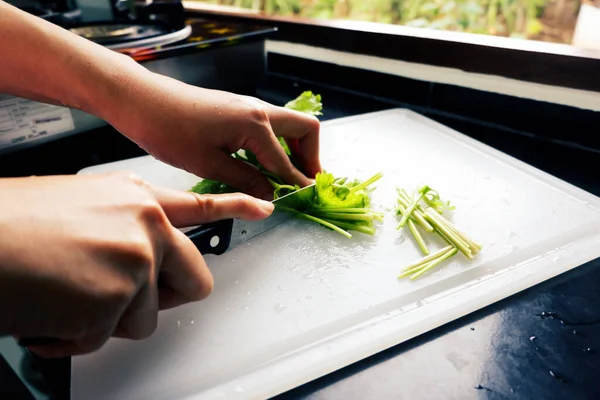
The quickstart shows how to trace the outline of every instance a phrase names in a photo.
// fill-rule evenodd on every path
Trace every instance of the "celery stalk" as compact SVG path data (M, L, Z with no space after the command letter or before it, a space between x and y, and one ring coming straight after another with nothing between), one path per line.
M421 200L425 194L425 193L421 192L417 197L406 209L406 210L402 217L398 226L403 227L406 223L408 219L418 205Z
M424 216L421 211L417 209L412 213L410 217L414 219L415 221L416 222L428 232L433 232L433 227L425 220ZM398 200L398 204L399 204L406 208L409 204L411 202L401 197L399 197Z
M405 267L403 271L408 271L414 269L423 265L441 256L449 251L453 248L455 247L452 246L446 246L446 247L421 259L414 263L406 267Z
M429 221L434 227L438 229L443 233L447 240L451 241L452 244L456 247L466 256L470 259L472 259L472 253L470 250L468 245L444 224L439 222L438 220L431 216L432 211L428 210L425 215L428 217Z
M437 213L433 213L432 215L447 226L449 228L459 237L465 242L476 252L482 249L482 245L469 238L468 236L459 230L456 226L446 219L441 215Z
M421 251L424 255L428 255L429 251L423 239L412 220L408 220L408 225L409 229L418 245Z
M438 265L442 262L448 259L456 254L458 250L457 248L454 248L447 253L441 257L429 263L424 267L416 273L409 278L412 280L414 280L421 276Z
M352 238L352 235L348 232L340 228L329 222L325 221L324 220L307 214L301 213L296 216L324 225L348 238Z

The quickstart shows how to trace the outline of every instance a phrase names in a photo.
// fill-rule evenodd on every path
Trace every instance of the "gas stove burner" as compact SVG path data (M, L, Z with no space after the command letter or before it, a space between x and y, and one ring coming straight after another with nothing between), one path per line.
M169 30L154 26L150 26L126 24L108 24L104 25L86 26L71 28L70 31L98 43L105 43L120 40L147 39L147 38L163 34L169 33Z
M139 49L169 44L187 39L191 33L191 26L186 26L182 29L174 31L167 27L158 24L114 23L98 23L90 25L71 27L70 31L94 42L114 50L119 49Z

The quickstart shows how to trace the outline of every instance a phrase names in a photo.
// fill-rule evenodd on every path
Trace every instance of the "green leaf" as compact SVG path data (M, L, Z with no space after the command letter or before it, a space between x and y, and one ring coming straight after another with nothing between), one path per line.
M220 194L237 192L237 190L230 186L214 180L205 179L199 182L190 189L190 191L195 193L202 194Z
M321 95L315 95L310 91L305 91L299 96L295 99L286 103L284 107L311 115L316 116L322 115L321 109L322 110Z

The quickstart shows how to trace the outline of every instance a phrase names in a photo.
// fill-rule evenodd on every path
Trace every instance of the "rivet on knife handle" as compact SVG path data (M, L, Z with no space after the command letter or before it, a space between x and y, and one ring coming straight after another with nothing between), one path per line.
M205 224L193 230L186 232L186 234L199 250L201 254L211 254L220 255L226 252L230 244L233 225L233 219L228 219L206 224Z

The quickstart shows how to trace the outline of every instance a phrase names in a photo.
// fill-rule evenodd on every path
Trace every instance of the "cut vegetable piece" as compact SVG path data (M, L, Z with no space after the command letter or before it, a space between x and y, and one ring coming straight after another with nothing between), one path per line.
M441 215L437 214L433 214L433 216L443 223L465 242L466 242L474 253L481 251L482 245L475 241L471 239L465 234L459 230L456 226L446 219Z
M297 216L311 221L316 222L325 226L347 237L348 238L352 238L352 235L344 230L333 224L322 219L303 213L301 213Z
M422 212L419 205L411 215L410 218L412 218L423 228L428 232L433 232L433 227L426 221ZM405 199L404 196L400 195L397 200L399 205L400 203L404 208L408 207L410 203L410 199ZM401 228L399 225L397 229Z
M435 267L444 261L457 254L458 250L457 248L454 248L443 256L429 263L423 268L415 274L410 276L410 280L414 280L421 276Z
M451 246L447 246L427 256L408 266L404 268L404 271L408 271L410 270L418 267L441 256L449 251L455 247Z
M409 219L407 223L408 226L410 231L415 239L421 251L424 255L428 255L429 251L423 239L412 220Z
M435 211L427 210L425 215L429 222L436 228L440 230L449 241L456 247L467 257L472 260L472 253L469 248L467 244L453 232L444 224L440 222L430 215Z
M406 222L412 213L419 204L419 203L425 194L427 193L428 187L424 187L419 193L417 196L406 209L406 211L403 215L400 221L399 226L399 227L403 227Z
M456 249L455 247L450 246L449 249L436 257L422 264L410 269L404 271L402 274L398 276L398 279L401 279L405 277L413 275L417 273L431 264L431 263L436 261Z

